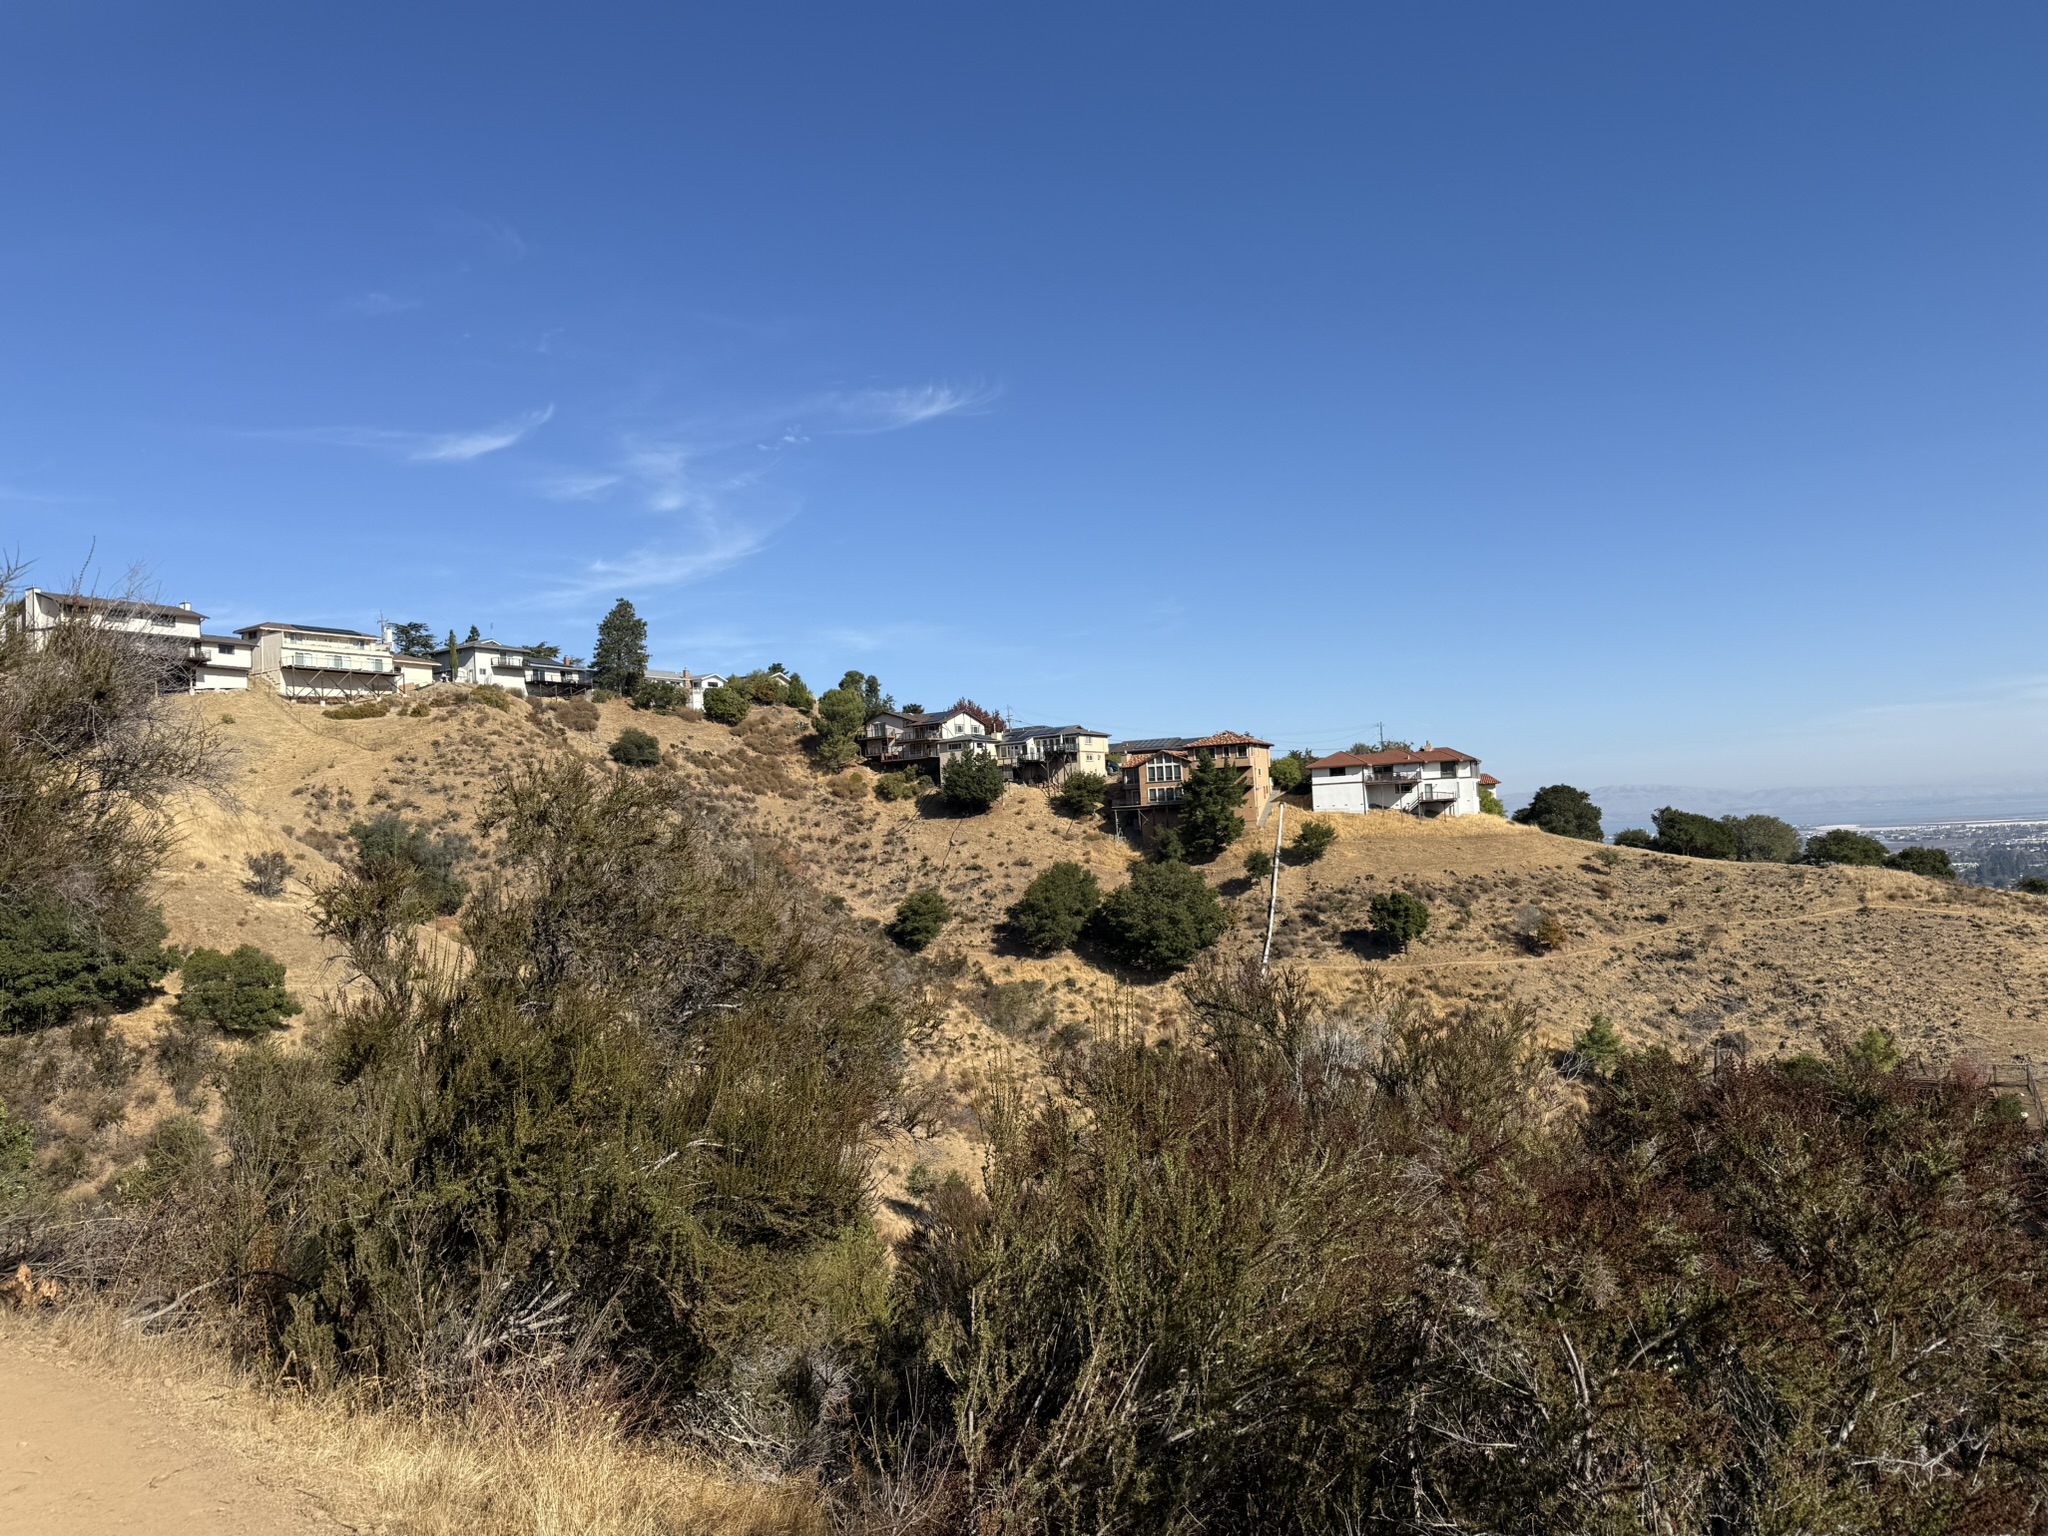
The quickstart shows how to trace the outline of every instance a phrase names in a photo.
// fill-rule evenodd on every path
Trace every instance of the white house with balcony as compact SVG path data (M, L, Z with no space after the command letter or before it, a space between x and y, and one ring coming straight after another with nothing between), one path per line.
M1342 752L1312 761L1306 770L1313 811L1358 814L1376 810L1393 810L1426 817L1480 814L1480 784L1490 781L1480 771L1480 761L1466 753L1426 745L1422 751L1404 749L1365 754Z
M321 701L396 690L399 676L392 650L381 636L343 629L267 621L240 629L236 633L254 647L250 676L269 682L283 698Z
M1105 775L1109 739L1106 733L1077 725L1060 726L1007 726L996 738L996 747L1006 772L1017 782L1052 784L1074 771Z
M41 646L49 632L67 620L82 620L147 638L161 663L159 686L166 690L200 692L243 690L248 686L253 648L246 640L204 632L205 615L195 612L189 603L167 605L130 599L109 599L30 587L23 594L20 619L32 645Z
M879 771L888 772L915 766L936 781L941 779L945 762L968 752L997 753L1001 722L974 706L961 704L945 710L925 712L889 711L874 716L863 729L862 752L869 765Z
M527 657L522 648L506 646L491 640L478 640L458 645L455 652L456 664L453 681L474 686L494 686L522 696L527 693Z

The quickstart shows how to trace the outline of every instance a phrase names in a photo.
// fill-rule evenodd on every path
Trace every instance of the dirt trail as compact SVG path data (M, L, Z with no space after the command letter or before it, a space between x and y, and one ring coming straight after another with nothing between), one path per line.
M146 1532L159 1536L318 1536L350 1529L324 1513L312 1497L291 1485L289 1469L231 1445L159 1393L100 1375L90 1367L17 1336L0 1338L0 1400L10 1409L0 1443L0 1530L11 1536L85 1536Z

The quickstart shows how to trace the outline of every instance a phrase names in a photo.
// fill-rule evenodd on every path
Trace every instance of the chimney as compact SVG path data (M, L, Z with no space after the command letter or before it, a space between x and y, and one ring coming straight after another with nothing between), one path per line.
M192 606L189 601L182 601L179 605L182 610L190 612Z

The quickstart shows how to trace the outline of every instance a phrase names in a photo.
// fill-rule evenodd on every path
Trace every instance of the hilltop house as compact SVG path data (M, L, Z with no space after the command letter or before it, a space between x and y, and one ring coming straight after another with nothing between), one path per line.
M701 711L704 706L704 695L707 689L724 686L726 679L718 674L695 674L686 669L681 671L648 670L643 676L646 682L665 682L673 684L687 697L687 707Z
M525 691L530 695L545 697L566 697L588 692L594 687L594 673L590 667L575 662L542 659L528 655L525 665Z
M72 593L54 593L31 586L24 592L20 607L21 621L32 645L42 645L44 636L65 618L85 618L108 627L145 636L159 643L165 664L161 686L190 692L243 690L248 686L253 647L238 637L206 634L203 628L204 615L193 611L189 603L167 605L124 599L107 599Z
M945 762L965 752L997 752L1002 720L964 701L946 710L926 712L886 711L867 721L862 738L862 753L870 767L886 772L916 767L936 781L941 778Z
M997 750L1007 774L1018 783L1052 784L1072 771L1105 775L1108 744L1107 734L1077 725L1063 726L1012 726L1004 728L996 738Z
M1370 810L1397 810L1420 816L1479 814L1481 784L1490 788L1499 782L1480 772L1480 761L1466 753L1426 745L1422 751L1399 749L1367 754L1342 752L1312 761L1307 767L1312 808L1319 812L1362 814Z
M509 693L524 695L527 691L527 659L522 649L490 640L479 640L460 644L456 648L453 681L474 686L495 686Z
M1120 758L1107 803L1116 832L1148 838L1177 819L1186 777L1204 752L1221 765L1236 769L1249 790L1241 812L1252 825L1262 819L1273 795L1270 773L1271 743L1239 732L1223 732L1199 738L1150 738L1111 744L1110 754Z
M268 681L284 698L321 701L396 690L399 672L390 646L379 636L344 629L271 621L245 627L235 632L253 647L251 677Z

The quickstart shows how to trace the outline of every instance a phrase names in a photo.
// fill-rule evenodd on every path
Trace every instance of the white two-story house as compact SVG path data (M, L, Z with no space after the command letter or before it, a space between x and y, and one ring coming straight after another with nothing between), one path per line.
M997 752L1001 721L974 706L963 703L944 710L925 712L892 711L879 714L867 722L862 741L863 755L870 766L885 773L915 766L936 781L941 779L945 762L965 752Z
M1480 784L1493 782L1480 773L1480 761L1466 753L1426 745L1422 751L1404 749L1365 754L1342 752L1312 761L1308 766L1311 805L1315 811L1360 814L1373 810L1393 810L1423 816L1480 814Z
M244 627L236 633L254 647L251 677L269 682L283 698L317 701L396 691L399 675L391 649L381 636L343 629L272 621Z
M1063 726L1007 726L995 740L1004 769L1013 780L1022 783L1053 784L1072 771L1106 776L1106 762L1109 739L1106 733L1076 725Z
M490 640L478 640L458 645L455 652L456 664L453 681L465 684L495 686L508 692L523 695L527 694L527 658L523 650Z
M20 612L25 631L35 646L64 619L80 619L147 638L160 666L159 687L167 690L201 692L243 690L248 686L253 646L238 637L208 634L203 630L205 615L195 612L188 603L166 605L129 599L108 599L73 593L55 593L30 586L23 594Z

